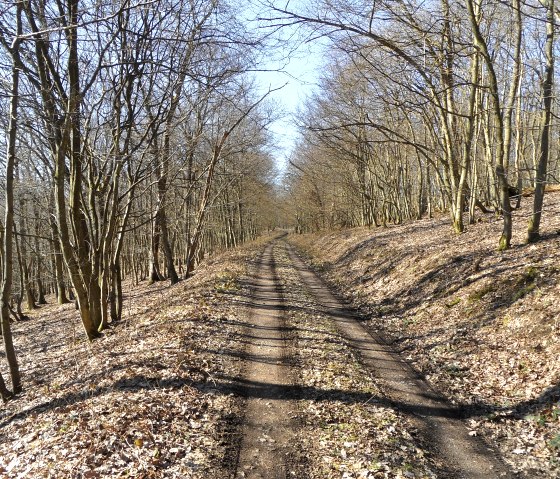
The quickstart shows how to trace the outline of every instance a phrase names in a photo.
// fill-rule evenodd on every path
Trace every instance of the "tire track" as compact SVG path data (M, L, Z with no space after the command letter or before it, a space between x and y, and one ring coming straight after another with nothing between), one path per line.
M267 246L260 260L254 291L249 324L245 332L250 343L245 354L245 370L240 380L241 392L247 400L236 474L235 478L260 479L284 479L288 476L292 444L295 436L295 401L290 401L289 392L292 388L290 367L286 359L287 351L286 343L283 333L283 314L285 307L275 270L273 242Z
M432 451L436 455L447 465L445 477L456 479L477 479L512 478L516 477L496 454L480 438L470 436L468 430L460 418L460 412L438 396L398 354L358 322L357 318L331 293L323 281L305 265L303 261L295 254L292 247L286 243L289 256L307 289L312 293L323 312L331 317L337 328L358 353L365 366L373 372L388 400L396 410L408 415Z

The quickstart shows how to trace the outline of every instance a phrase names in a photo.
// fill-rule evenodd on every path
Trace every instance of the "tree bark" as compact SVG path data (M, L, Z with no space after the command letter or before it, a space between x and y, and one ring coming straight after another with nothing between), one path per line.
M53 218L50 223L51 225L53 251L54 255L55 275L57 299L57 304L65 304L69 302L66 293L66 287L64 279L64 268L63 255L60 244L60 240L56 223Z
M6 160L6 186L5 213L5 228L3 238L3 278L0 297L1 303L0 310L2 335L11 378L13 394L19 394L22 390L22 383L9 320L10 314L9 304L12 284L13 262L13 235L14 213L14 197L13 193L14 183L14 167L16 159L16 146L18 122L20 67L19 48L21 43L22 21L22 5L19 1L16 6L17 10L17 32L11 47L12 65L12 76ZM0 375L0 393L3 399L7 399L9 395L4 382Z
M545 49L546 61L544 81L542 86L544 107L542 115L542 128L540 141L539 156L535 181L535 188L532 215L528 225L527 243L537 242L540 237L540 225L547 175L547 169L550 150L549 144L550 140L550 126L552 118L552 109L554 78L554 31L555 27L554 16L554 0L548 0L547 7L546 33L547 33Z
M509 187L507 179L507 163L504 150L504 124L499 93L499 88L497 78L494 67L493 58L488 50L488 46L481 33L478 18L473 0L466 0L467 9L473 34L474 45L481 55L485 63L487 71L489 84L488 88L491 102L491 110L494 121L494 126L496 138L496 145L494 159L495 172L498 183L498 189L499 197L504 223L502 234L499 241L499 250L504 250L510 248L511 244L512 230L512 224L511 207L509 199Z

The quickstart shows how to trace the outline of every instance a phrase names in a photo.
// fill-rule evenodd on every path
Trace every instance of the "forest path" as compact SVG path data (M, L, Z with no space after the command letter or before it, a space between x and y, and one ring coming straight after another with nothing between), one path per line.
M360 323L358 318L333 295L323 281L301 260L288 243L280 239L268 245L259 263L254 285L250 320L245 332L247 342L244 373L237 382L246 403L236 478L284 479L288 477L327 479L341 477L421 477L458 479L507 478L516 477L483 441L470 435L457 410L438 397L407 363Z
M439 458L450 477L470 479L505 478L515 477L500 458L478 437L469 434L466 424L460 419L461 411L449 404L436 394L425 381L420 378L410 365L371 331L360 324L359 319L338 299L331 293L326 285L302 260L294 251L292 247L287 245L289 256L307 288L311 291L324 312L330 316L337 329L349 342L358 354L364 366L373 374L387 401L399 412L406 415L415 426L430 452Z
M287 350L283 333L283 301L275 270L272 242L266 248L260 260L253 290L253 298L250 319L245 333L246 339L250 342L245 354L245 369L239 384L247 401L236 477L251 479L282 479L287 477L287 467L294 430L292 421L294 404L285 394L292 384L289 364L286 360Z

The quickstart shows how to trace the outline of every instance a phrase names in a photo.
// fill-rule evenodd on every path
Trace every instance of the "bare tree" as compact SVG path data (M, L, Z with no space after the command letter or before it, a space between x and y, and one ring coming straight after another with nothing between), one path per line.
M546 9L546 33L545 56L545 66L544 77L542 83L542 91L543 103L539 157L536 170L534 201L533 205L532 216L529 222L527 240L529 242L534 242L538 240L540 236L540 225L542 213L544 195L547 178L547 169L550 152L550 130L552 118L552 111L554 79L554 47L555 25L555 8L554 0L549 0L543 3Z
M19 92L20 75L21 67L20 48L22 41L22 15L23 3L18 1L10 7L15 9L16 29L10 43L2 31L0 39L11 56L12 62L9 121L6 160L6 186L5 213L2 252L3 266L1 292L1 330L10 372L13 394L18 394L22 389L21 379L10 325L10 308L9 304L11 292L13 273L13 251L14 199L14 173L17 154L17 143ZM11 396L0 374L0 395L4 401Z

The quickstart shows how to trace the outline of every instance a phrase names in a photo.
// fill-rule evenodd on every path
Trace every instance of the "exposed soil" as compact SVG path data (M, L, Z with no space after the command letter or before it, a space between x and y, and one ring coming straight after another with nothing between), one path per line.
M290 240L306 251L315 268L347 302L357 308L370 330L384 338L436 389L464 411L471 434L482 436L497 448L513 470L528 478L560 478L560 284L560 193L547 194L543 215L542 242L524 245L529 204L514 212L513 249L501 253L496 250L502 222L489 214L459 237L452 232L447 217L421 220L403 225L374 229L359 228L327 234L292 236Z
M472 478L527 477L557 477L553 428L558 426L557 396L556 332L543 335L531 346L537 331L518 328L518 316L505 321L494 318L539 294L544 308L530 310L544 312L539 327L557 327L545 321L559 306L549 294L557 288L553 261L559 260L556 237L528 249L535 254L531 265L519 264L521 246L498 257L481 239L467 251L463 235L456 246L442 219L376 231L354 230L321 237L295 238L320 264L334 286L338 284L362 311L358 311L336 298L282 238L269 238L208 260L191 279L171 287L162 283L128 288L124 319L93 343L86 342L73 306L49 305L31 313L31 320L13 324L26 392L0 409L0 477L5 478L248 478L354 479L389 478ZM521 407L503 384L527 385ZM505 381L494 376L503 374L503 358L514 365ZM515 470L511 472L496 452L496 447ZM477 225L479 235L497 225ZM463 303L473 304L467 311L458 311Z
M246 367L239 381L240 385L239 391L247 398L237 472L237 477L252 479L281 479L295 475L295 471L290 469L296 415L295 402L289 393L292 388L290 365L286 359L288 352L282 332L284 328L283 317L283 303L276 275L271 243L267 246L258 265L258 271L253 291L253 303L250 318L250 323L246 328L246 339L249 343L244 356Z
M294 386L290 396L296 402L291 409L298 412L297 422L300 426L294 438L294 459L299 465L292 477L311 479L329 478L436 477L434 458L424 452L422 444L415 438L416 430L406 417L384 401L374 376L363 366L354 349L336 329L332 316L317 301L308 285L304 283L288 252L287 245L279 240L273 250L277 276L282 285L285 322L289 340L288 344L293 360L292 374Z
M238 473L239 477L272 478L301 477L307 478L362 477L435 477L462 478L515 477L502 461L478 438L472 435L459 418L459 412L441 399L388 347L375 340L359 323L358 318L347 310L285 243L278 241L265 250L255 291L253 336L246 355L248 370L242 378L251 396L248 402ZM306 457L305 467L288 468L286 457L296 452L288 446L298 441ZM288 355L288 347L280 333L287 323L291 330L291 345L296 360L292 371L279 359ZM319 342L303 343L310 332L330 335ZM284 303L278 290L277 279L283 282ZM305 426L297 432L293 430L298 421ZM332 354L332 343L337 344L338 356ZM388 449L383 462L379 461L380 453ZM331 371L336 371L341 377L332 377ZM355 381L346 387L339 387L348 381ZM283 313L288 316L288 323L282 320ZM394 435L388 441L387 430ZM291 388L292 376L297 380Z
M332 318L341 334L347 339L358 354L366 367L374 373L375 377L383 392L383 400L401 414L407 414L412 424L416 426L428 450L440 460L444 466L441 477L462 478L514 477L511 472L492 450L479 439L471 435L461 419L461 411L447 403L432 390L390 347L374 336L358 322L360 318L347 309L342 302L333 296L323 282L307 268L303 261L290 250L290 256L307 287L313 292L323 310Z

